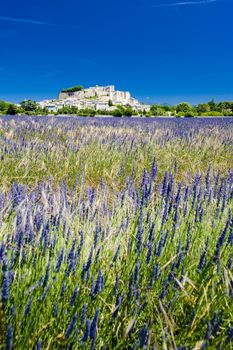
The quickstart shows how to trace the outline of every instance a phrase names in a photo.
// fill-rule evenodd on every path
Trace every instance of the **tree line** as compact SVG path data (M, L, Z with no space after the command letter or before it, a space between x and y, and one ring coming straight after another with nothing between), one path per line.
M228 101L216 103L213 99L207 103L201 103L195 106L193 106L187 102L183 102L177 105L172 106L168 105L156 104L151 105L150 111L136 111L130 106L125 106L117 105L114 110L110 111L97 110L93 109L79 109L74 106L64 106L55 112L51 111L47 108L42 108L35 101L29 100L24 100L18 105L3 101L0 101L0 114L17 115L15 114L37 115L59 114L70 115L88 116L103 115L110 115L122 117L123 116L128 116L141 115L149 117L156 116L168 116L185 117L208 116L233 116L233 102Z

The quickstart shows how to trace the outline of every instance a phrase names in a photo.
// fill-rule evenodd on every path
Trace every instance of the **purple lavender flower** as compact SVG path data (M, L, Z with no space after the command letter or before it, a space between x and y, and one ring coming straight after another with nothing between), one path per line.
M184 258L183 254L181 251L178 256L177 263L176 264L176 268L179 269L181 263Z
M168 230L165 235L163 231L162 230L160 240L158 244L158 247L156 252L156 256L158 256L158 258L161 254L163 247L165 246L168 234Z
M150 177L150 181L153 182L155 181L157 173L157 170L156 159L154 158L152 163Z
M44 279L42 285L43 288L47 285L49 277L50 271L50 262L48 262L46 269L46 271Z
M148 265L150 263L152 252L152 246L149 242L148 247L148 249L146 259L146 264Z
M167 291L167 280L165 280L164 284L163 282L162 290L159 296L159 297L161 300L164 299L165 295L166 297Z
M96 248L99 238L101 231L101 229L99 225L97 225L96 228L94 238L94 248Z
M77 318L77 313L75 313L70 323L67 328L66 332L65 333L65 339L68 339L74 328L76 324Z
M206 263L206 257L209 246L209 236L206 242L205 248L200 258L199 264L198 265L197 272L201 272L204 267Z
M62 283L62 286L61 291L60 298L63 299L65 293L65 289L66 285L64 280Z
M26 306L24 310L24 318L26 318L29 313L33 299L32 296L26 305Z
M152 272L150 282L150 286L151 288L154 284L155 282L156 277L157 279L158 273L158 268L159 270L158 264L156 264L153 269Z
M100 255L101 251L101 247L99 247L96 254L95 258L95 262L96 264L99 260Z
M56 272L59 272L60 270L64 255L64 248L62 248L61 252L58 257L55 269Z
M166 221L168 216L169 204L169 198L167 195L165 205L163 210L162 221L162 225L163 227Z
M224 313L222 311L221 313L218 317L217 312L215 312L213 317L211 321L213 329L213 336L216 336L217 334L220 330L223 320Z
M13 347L13 333L12 324L8 324L7 329L6 345L6 349L9 350L11 350Z
M83 276L84 278L85 272L88 272L92 263L93 253L93 247L92 247L88 258L87 263L83 265L82 274L82 278Z
M139 347L141 348L145 348L143 347L147 344L148 336L148 327L146 323L144 326L140 328L138 337L139 341Z
M118 290L119 284L119 278L118 273L116 276L115 283L113 291L113 295L117 295L116 294Z
M138 228L138 231L136 237L137 241L136 246L137 246L137 250L138 254L140 254L142 250L142 245L143 233L144 231L142 225L140 224Z
M206 332L205 339L210 340L212 332L212 327L210 322L208 322Z
M230 225L228 226L230 226L228 239L227 242L228 245L233 246L233 216L230 222Z
M217 195L218 187L218 186L220 175L220 171L218 171L217 175L214 176L214 195L213 195L216 200Z
M226 345L230 344L231 341L232 343L233 339L233 327L228 326L226 333L226 338L225 343Z
M113 319L116 318L121 304L123 300L123 298L124 297L121 296L117 297L116 306L113 313L112 312L112 317Z
M168 180L168 174L169 173L165 172L163 181L162 192L162 197L165 198L166 193L167 195Z
M97 309L95 313L94 317L91 323L90 330L90 337L93 341L96 338L96 334L98 321L99 315L99 309Z
M87 304L85 302L82 309L80 324L81 326L82 327L86 319Z
M186 243L184 251L185 254L187 255L190 248L191 241L190 232L190 225L188 231L187 236Z
M81 341L84 342L86 342L90 334L90 331L91 323L90 319L87 319L86 324L85 332L84 333Z
M44 291L42 297L39 297L37 300L41 302L44 301L51 287L51 285L48 285Z
M49 243L49 234L50 224L48 220L46 224L43 228L41 236L41 243L42 241L44 242L43 251L43 255L45 255L45 253L48 247Z
M75 287L72 295L70 301L70 306L71 308L74 304L76 298L78 294L78 287Z
M16 238L16 246L18 251L19 251L23 243L23 232L22 227L19 227L18 230Z
M155 224L153 222L152 225L151 225L148 238L149 242L153 241L154 237Z
M140 261L137 261L136 266L135 264L134 277L134 284L137 285L139 281L140 275Z
M119 176L122 177L124 169L124 160L122 160L121 165L119 171Z
M11 283L9 272L5 272L4 270L3 275L2 292L1 294L2 298L3 308L4 308L9 298L10 291L10 287Z
M55 304L54 307L53 311L55 319L56 317L57 319L58 313L58 304Z
M103 275L101 269L99 269L97 278L96 283L94 290L94 295L95 295L103 290L104 287L103 282Z
M11 309L11 313L13 318L17 317L16 316L16 304L13 304L12 308Z
M112 261L114 264L116 262L120 252L121 246L122 245L119 245L115 254Z
M233 257L231 252L227 265L227 267L230 271L231 270L233 262Z

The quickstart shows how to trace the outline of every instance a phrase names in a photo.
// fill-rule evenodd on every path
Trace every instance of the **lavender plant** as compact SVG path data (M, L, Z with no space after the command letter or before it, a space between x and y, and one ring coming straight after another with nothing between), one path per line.
M233 161L232 157L233 119L185 120L133 120L60 118L54 119L41 118L5 117L0 120L1 133L0 146L1 157L0 210L0 348L6 349L232 349L233 289L232 251L233 195Z

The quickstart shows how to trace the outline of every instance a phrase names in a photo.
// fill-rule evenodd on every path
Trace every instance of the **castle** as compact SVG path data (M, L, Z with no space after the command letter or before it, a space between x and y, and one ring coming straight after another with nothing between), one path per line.
M130 106L134 109L138 111L149 110L151 106L142 104L136 99L131 96L130 92L126 91L116 91L114 85L110 85L108 86L98 86L86 88L84 89L82 88L77 91L72 91L76 89L72 89L63 90L60 92L57 100L53 100L43 101L39 103L42 108L45 107L52 111L56 111L65 106L74 106L80 109L84 109L88 108L97 110L112 111L116 109L117 105L126 106Z

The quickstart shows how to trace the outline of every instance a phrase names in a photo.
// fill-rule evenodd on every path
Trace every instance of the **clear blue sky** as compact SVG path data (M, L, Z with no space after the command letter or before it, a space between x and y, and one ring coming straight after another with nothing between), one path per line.
M233 29L232 24L233 0L116 0L83 1L77 0L15 0L1 2L0 19L0 38L1 42L0 61L0 99L16 102L28 97L37 100L48 98L56 98L59 89L79 84L86 86L115 84L118 89L130 91L136 97L146 102L175 103L189 100L192 104L213 98L217 100L233 100Z

